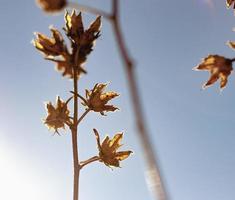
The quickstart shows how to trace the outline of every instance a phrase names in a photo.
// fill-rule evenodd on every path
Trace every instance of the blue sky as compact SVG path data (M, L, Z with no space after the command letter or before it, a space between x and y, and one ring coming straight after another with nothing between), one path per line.
M165 184L172 200L234 200L235 171L235 138L234 73L230 77L228 85L221 94L218 84L203 91L200 86L208 79L207 72L195 72L191 70L201 59L209 54L219 54L231 58L235 56L235 52L224 44L229 40L235 40L235 34L232 30L235 24L235 18L232 10L226 10L225 0L182 0L177 2L169 1L150 0L146 1L121 1L121 21L128 48L137 66L136 71L146 118L151 135L151 140L158 156ZM72 82L62 78L60 74L55 72L53 63L43 60L41 55L35 50L31 43L35 31L49 34L49 25L53 25L60 30L64 24L63 14L54 16L44 15L32 0L14 1L1 0L0 55L1 62L0 85L1 96L0 101L0 184L1 190L0 199L9 200L19 199L32 200L46 199L57 200L72 199L72 154L70 134L65 132L60 136L55 136L43 125L42 120L46 114L43 102L48 101L55 101L56 96L60 95L62 99L68 98L72 86ZM124 72L110 24L103 20L102 35L96 44L95 51L90 55L86 67L89 75L82 77L79 86L80 93L84 95L84 89L91 88L96 82L110 82L109 89L121 93L120 98L113 101L122 111L114 113L109 113L107 117L101 117L96 113L90 113L79 128L80 159L85 159L96 154L96 142L92 132L92 128L97 128L102 135L124 131L123 149L133 149L134 155L122 162L122 169L111 170L100 163L93 164L82 170L80 200L128 199L143 200L152 199L145 184L144 170L145 166L141 148L137 137L130 99ZM109 0L84 0L78 2L107 10L111 9ZM95 17L84 13L83 18L87 26Z

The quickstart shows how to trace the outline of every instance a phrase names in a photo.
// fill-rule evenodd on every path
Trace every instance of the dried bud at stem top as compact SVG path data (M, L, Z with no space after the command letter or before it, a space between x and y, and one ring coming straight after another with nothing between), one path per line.
M36 0L36 1L40 8L44 10L46 12L57 12L62 10L66 6L67 2L66 0Z

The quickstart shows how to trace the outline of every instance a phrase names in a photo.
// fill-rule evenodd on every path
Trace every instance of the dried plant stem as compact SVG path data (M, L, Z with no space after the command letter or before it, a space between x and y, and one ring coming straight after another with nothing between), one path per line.
M73 155L74 179L73 196L73 200L78 200L79 198L79 185L80 165L78 155L77 135L77 130L78 112L78 99L77 95L74 95L74 109L73 124L71 128L72 136L72 143ZM74 93L76 94L78 93L78 89L77 66L74 66L73 68L74 74L73 79Z
M112 0L112 14L109 14L103 11L93 8L75 3L69 3L69 7L73 7L73 8L82 10L83 11L102 16L107 19L112 23L114 35L115 35L118 47L123 60L127 76L130 92L131 90L131 97L134 111L136 119L136 123L138 130L139 137L143 148L146 159L147 165L149 186L154 195L155 199L160 200L167 200L167 196L161 177L156 157L152 145L150 141L149 134L146 127L146 123L144 118L142 106L140 100L139 90L138 90L136 78L134 71L134 65L129 55L123 36L120 25L119 8L119 0Z
M90 109L87 109L77 121L77 127L79 124L83 119L90 111Z
M91 7L77 3L72 2L68 2L67 7L69 8L76 9L80 10L84 12L91 13L95 15L103 16L104 18L109 19L111 18L111 15L108 13L104 11Z
M91 163L99 160L100 158L97 156L93 156L95 157L92 157L89 159L85 161L81 161L80 165L80 169L81 169L85 166Z
M232 57L231 62L235 62L235 58L233 58Z

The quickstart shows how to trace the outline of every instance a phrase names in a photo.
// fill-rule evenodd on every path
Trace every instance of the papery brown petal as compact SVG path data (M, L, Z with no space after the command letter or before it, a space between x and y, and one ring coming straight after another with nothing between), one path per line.
M104 140L102 142L102 146L101 144L102 148L102 151L107 154L110 153L109 148L110 141L109 136L106 136Z
M235 42L230 41L228 42L227 43L227 44L230 48L235 49Z
M99 151L101 151L101 147L100 138L98 131L95 129L93 129L95 136L96 136L97 144Z
M103 110L107 112L110 111L114 112L115 111L120 109L112 105L104 105L103 108Z
M134 153L131 151L120 151L122 152L117 152L115 158L120 161L121 161L129 157L131 153Z
M101 27L101 16L98 16L94 22L92 23L88 29L89 32L94 32L92 33L96 32L100 32L99 31Z
M101 93L100 98L101 100L107 102L116 97L120 95L115 92L107 92L102 94Z
M225 75L221 73L220 76L220 88L223 89L226 85L228 80L226 75Z
M110 147L112 152L117 151L117 149L122 145L120 143L123 137L123 133L118 133L120 134L116 134L110 142L109 147Z
M204 84L206 85L202 86L205 88L211 86L213 84L219 79L219 75L218 74L215 74L211 75L208 81L206 81L208 82Z
M77 15L75 10L73 10L71 17L68 12L66 12L65 17L66 26L65 31L66 29L66 34L75 41L79 43L80 43L79 41L82 36L84 32L84 28L83 25L81 12Z

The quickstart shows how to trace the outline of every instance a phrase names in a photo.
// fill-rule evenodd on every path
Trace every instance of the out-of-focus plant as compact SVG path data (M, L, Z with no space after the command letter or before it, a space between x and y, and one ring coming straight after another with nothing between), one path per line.
M220 90L224 89L226 86L228 82L228 78L232 72L233 70L233 63L235 60L235 58L227 58L223 56L219 55L208 55L207 57L203 58L201 63L192 69L196 71L208 71L210 74L209 80L204 84L203 84L202 88L204 89L212 85L219 80L220 82ZM226 0L226 4L227 8L233 7L234 10L235 8L235 0ZM235 42L229 41L228 40L227 44L231 49L235 50Z
M222 90L226 85L228 81L228 77L231 73L233 69L232 65L233 59L229 59L222 56L216 55L210 55L203 59L203 60L199 65L194 68L194 70L198 71L200 70L205 71L209 71L210 73L210 77L208 81L203 85L203 89L204 89L212 85L218 80L220 80L220 89Z
M233 7L234 10L235 8L235 0L226 0L226 4L227 8Z
M78 15L75 10L70 15L67 11L65 14L65 25L64 30L66 35L70 42L70 47L66 44L61 33L56 28L51 28L52 36L48 37L40 33L35 33L36 37L33 41L34 46L43 54L45 59L55 62L58 70L61 71L63 76L73 80L73 91L70 91L73 95L65 101L64 101L58 96L55 105L50 102L46 104L47 115L43 122L48 126L48 128L59 134L59 130L68 127L70 130L72 138L74 178L73 200L78 200L79 196L79 177L81 169L92 162L99 161L110 167L119 167L121 161L127 158L133 151L122 151L116 152L121 145L120 143L123 136L122 132L115 134L111 140L107 135L102 144L100 141L100 137L98 132L95 128L94 130L97 142L98 154L84 161L79 160L77 140L78 132L78 126L84 118L90 111L99 112L103 115L108 112L117 110L118 108L107 103L111 100L119 95L115 92L103 92L108 84L96 84L92 90L86 90L86 97L84 97L78 93L78 82L83 74L87 73L84 66L88 56L93 51L95 40L100 37L101 18L99 15L94 22L85 31L83 24L81 11ZM39 3L46 4L46 8L43 7L46 11L54 9L54 4L56 1L46 1L39 1ZM70 112L68 105L73 98L73 115L70 115ZM84 113L79 116L78 113L79 102L84 108Z

